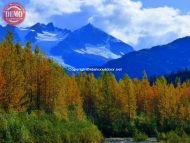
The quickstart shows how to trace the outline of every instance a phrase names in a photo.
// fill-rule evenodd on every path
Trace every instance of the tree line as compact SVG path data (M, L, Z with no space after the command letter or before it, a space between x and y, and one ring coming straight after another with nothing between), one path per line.
M132 79L126 75L124 78L119 81L116 80L113 74L107 73L103 73L99 79L95 79L93 75L81 74L77 77L78 85L80 89L83 102L83 107L87 115L99 128L106 136L132 136L139 132L145 133L150 136L156 136L160 132L166 132L178 130L182 132L190 133L189 122L190 124L190 82L188 81L181 84L180 83L175 86L171 83L169 85L164 77L159 78L151 85L145 73L144 76L141 80L137 79Z

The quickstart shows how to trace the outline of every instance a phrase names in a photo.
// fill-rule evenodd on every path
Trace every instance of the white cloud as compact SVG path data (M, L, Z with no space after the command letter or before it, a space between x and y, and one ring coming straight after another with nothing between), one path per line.
M39 10L46 11L47 14L50 15L57 15L65 13L79 12L80 10L80 8L83 2L81 1L83 0L44 0L46 1L40 0L30 0L30 3L29 4L34 7Z
M177 38L185 36L190 35L190 15L186 14L187 15L182 15L178 9L168 7L148 8L143 8L143 4L140 2L136 2L129 0L112 0L112 4L115 6L112 9L111 15L109 14L105 15L106 11L110 10L105 3L102 11L97 10L98 14L94 17L94 24L100 27L104 27L105 31L122 40L127 43L133 45L137 49L144 48L148 48L152 46L160 44L164 44L173 40Z
M88 17L88 23L93 23L94 21L94 17L90 17L89 19Z
M46 15L40 14L37 10L32 7L27 7L27 11L25 21L20 25L23 26L30 26L39 22L46 23L47 23L48 19L48 17Z
M58 15L67 14L75 12L80 12L81 10L81 8L80 8L83 4L83 0L30 0L28 4L26 5L27 13L25 22L21 25L24 26L28 26L34 24L38 22L45 23L47 23L51 17L51 16Z

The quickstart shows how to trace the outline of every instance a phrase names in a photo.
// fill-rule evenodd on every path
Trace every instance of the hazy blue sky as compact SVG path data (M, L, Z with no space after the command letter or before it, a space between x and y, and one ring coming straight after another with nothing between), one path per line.
M173 40L177 38L190 35L190 0L26 0L15 0L15 2L19 2L23 4L27 12L27 16L25 21L21 26L30 26L38 22L43 23L53 22L55 26L69 29L74 30L90 22L95 26L133 46L137 49L146 48L156 45L160 44L164 44ZM4 0L0 2L1 12L6 3L14 1L11 0ZM1 18L0 24L6 25Z
M157 7L164 6L168 6L180 9L182 12L188 12L190 9L190 0L141 0L145 8L146 7ZM133 0L136 1L138 0Z

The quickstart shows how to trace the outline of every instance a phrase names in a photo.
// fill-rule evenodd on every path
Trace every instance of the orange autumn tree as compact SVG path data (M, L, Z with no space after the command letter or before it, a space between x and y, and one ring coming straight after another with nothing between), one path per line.
M145 72L144 71L144 75L142 80L141 81L137 80L133 81L135 82L135 88L136 92L135 90L137 100L138 110L139 113L143 113L147 115L147 116L151 116L154 109L154 103L153 105L154 97L153 90L151 86L150 85L148 78Z
M5 81L4 77L0 71L0 101L4 100L5 97L3 96L5 85L6 84Z
M82 105L83 107L83 102L81 97L80 95L80 91L77 84L75 77L70 77L72 78L66 78L66 86L64 87L65 89L65 100L67 107L68 112L68 116L72 118L75 117L80 118L78 119L82 119L84 117L83 110Z
M178 110L179 114L178 117L180 121L180 122L183 126L185 123L190 121L190 93L189 95L190 91L190 81L186 81L188 82L185 82L181 85L178 84L177 88L175 89L177 90L176 93L177 91L176 95L178 95L178 102L179 112Z
M136 115L136 105L137 107L136 102L137 104L136 100L136 96L134 91L134 89L135 91L133 82L127 75L121 80L120 81L120 86L122 91L121 92L122 96L121 97L121 101L123 105L123 110L128 114L128 118L130 119L134 119Z
M4 77L5 82L4 91L2 94L3 98L2 99L1 106L6 110L10 110L14 109L18 110L22 110L21 107L21 103L20 101L22 97L23 97L25 93L24 86L24 78L23 73L21 69L22 69L21 59L19 58L18 45L13 44L13 38L11 33L8 33L8 34L5 41L0 45L1 61L1 65L0 69L1 73Z
M98 103L99 99L101 99L100 95L99 94L98 82L96 78L95 78L93 74L90 74L82 73L77 76L77 81L79 89L80 89L81 95L83 102L83 108L88 117L89 118L93 121L96 120L97 112L96 111L99 106Z

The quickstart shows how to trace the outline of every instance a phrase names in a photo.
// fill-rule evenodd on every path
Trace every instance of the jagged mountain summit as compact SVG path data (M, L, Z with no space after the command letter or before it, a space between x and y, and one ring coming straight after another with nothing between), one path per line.
M61 64L67 67L84 68L95 66L100 66L104 64L110 60L119 58L128 53L133 51L133 48L129 45L114 37L97 28L91 24L88 24L74 31L69 30L56 27L51 23L45 24L37 23L30 27L23 28L19 27L9 26L11 25L4 26L0 26L0 33L1 31L0 40L3 40L8 30L13 33L15 42L20 42L23 46L26 42L31 41L34 48L37 45L41 47L41 51L50 57L55 59Z
M80 67L80 68L84 67L88 67L97 65L101 65L110 60L119 58L123 56L125 54L133 51L133 48L127 44L118 39L117 39L110 35L95 27L91 24L87 24L81 28L74 31L70 33L67 37L51 50L51 53L54 55L61 56L67 64L71 65L75 67Z

